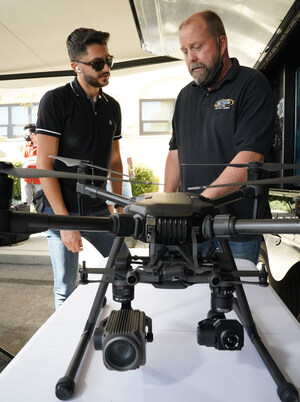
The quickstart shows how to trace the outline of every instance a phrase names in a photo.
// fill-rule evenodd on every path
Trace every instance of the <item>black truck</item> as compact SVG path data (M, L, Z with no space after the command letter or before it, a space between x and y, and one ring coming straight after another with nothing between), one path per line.
M296 1L291 8L281 23L254 67L262 72L267 78L272 86L277 103L277 125L272 148L271 161L286 164L300 164L300 53L299 49L300 31L300 2ZM266 264L269 271L269 281L295 316L300 320L300 234L282 234L264 235L264 241L260 260ZM269 199L274 220L286 217L299 220L300 182L281 184L271 187ZM296 175L300 175L300 169L287 169L271 173L275 177L284 177Z

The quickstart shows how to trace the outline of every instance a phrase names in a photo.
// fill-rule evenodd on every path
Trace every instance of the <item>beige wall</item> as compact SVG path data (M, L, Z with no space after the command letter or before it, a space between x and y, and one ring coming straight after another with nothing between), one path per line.
M164 169L165 161L168 151L168 144L170 139L170 135L163 135L139 136L139 99L164 98L176 98L179 92L191 79L183 62L178 63L168 63L163 65L159 68L156 66L149 66L141 68L134 68L125 76L121 73L112 74L111 80L106 92L115 97L120 102L122 110L123 130L129 139L132 151L134 163L152 168L154 172L162 183L164 179Z

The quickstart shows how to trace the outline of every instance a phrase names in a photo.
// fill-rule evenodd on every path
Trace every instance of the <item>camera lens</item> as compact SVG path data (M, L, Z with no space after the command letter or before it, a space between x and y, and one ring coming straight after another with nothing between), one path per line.
M135 343L132 339L125 337L115 337L108 342L105 348L105 359L107 364L112 368L118 370L128 370L136 366L136 363L139 357L137 347Z
M230 350L234 350L240 347L240 338L234 331L230 330L226 330L222 332L220 338L221 343L226 349Z

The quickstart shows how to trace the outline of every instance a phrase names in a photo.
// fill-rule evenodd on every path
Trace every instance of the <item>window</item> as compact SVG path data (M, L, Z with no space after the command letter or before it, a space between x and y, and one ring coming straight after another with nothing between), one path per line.
M19 104L12 104L8 105L0 105L0 135L8 138L9 139L20 137L24 135L24 126L30 123L35 123L37 118L38 104L33 104L29 106L23 106Z
M140 135L154 135L171 134L172 130L172 125L171 125L173 113L174 111L175 99L140 99Z

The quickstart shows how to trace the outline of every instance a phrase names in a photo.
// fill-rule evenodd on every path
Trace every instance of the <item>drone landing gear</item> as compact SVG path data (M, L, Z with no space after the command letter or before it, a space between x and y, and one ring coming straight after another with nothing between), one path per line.
M226 350L238 350L242 348L243 344L243 327L244 327L250 339L260 356L277 386L277 394L282 402L299 402L299 397L298 392L295 386L286 380L275 362L263 343L258 333L242 284L236 284L233 286L212 288L211 299L211 309L206 320L199 322L197 336L199 345L213 346L217 349ZM224 255L222 265L226 271L236 266L227 240L220 240ZM240 320L241 324L236 320L227 320L224 313L233 309ZM236 297L232 297L235 291Z
M103 274L103 279L99 285L91 310L83 332L78 345L64 377L58 380L55 390L57 398L61 400L66 400L72 396L75 388L75 378L81 362L84 356L85 352L90 340L98 318L101 312L104 302L107 289L109 283ZM114 266L115 262L123 243L124 239L123 237L116 237L112 247L111 252L106 265L106 269L110 269Z
M14 357L15 356L3 348L1 346L0 348L0 353L1 353L5 355L11 359L11 361Z
M263 343L257 331L242 285L236 285L235 289L237 297L234 301L233 307L244 327L250 339L264 363L277 386L277 394L282 402L295 402L299 401L298 391L294 385L286 380L275 362Z

